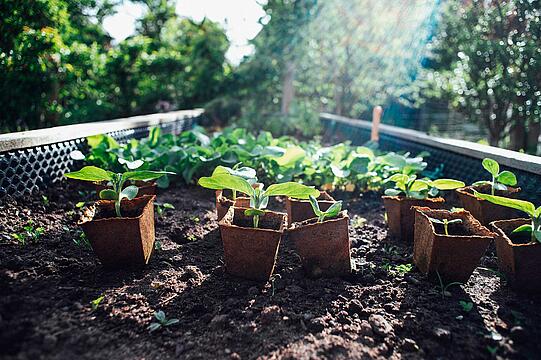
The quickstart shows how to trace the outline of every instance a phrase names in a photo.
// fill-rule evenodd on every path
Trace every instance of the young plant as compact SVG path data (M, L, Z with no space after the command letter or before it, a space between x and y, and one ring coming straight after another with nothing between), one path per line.
M136 185L131 185L124 188L126 181L148 181L157 179L167 174L174 174L174 173L163 171L152 171L146 170L123 172L125 173L115 173L93 166L84 166L81 170L65 174L64 176L74 179L92 182L107 182L111 183L112 188L100 191L99 195L100 199L115 200L115 211L117 216L121 218L121 201L125 198L132 200L137 196L139 189Z
M96 311L103 300L104 300L105 296L106 295L102 295L97 298L91 301L91 307L92 311Z
M498 190L503 191L507 190L507 186L515 186L517 183L516 175L509 171L504 171L500 172L500 167L498 163L494 160L489 158L485 158L482 162L482 166L492 175L492 181L479 181L474 183L473 186L485 185L487 184L491 186L491 195L495 195L495 191Z
M165 313L161 310L154 313L154 316L157 321L158 322L153 322L148 326L148 330L151 332L155 331L159 329L167 327L179 323L179 320L175 318L173 319L167 319Z
M443 225L444 229L444 233L448 236L449 234L448 230L448 226L451 224L455 224L462 223L462 219L454 219L450 220L446 219L442 219L442 220L434 218L429 217L429 220L434 223Z
M212 176L220 174L228 174L240 177L244 179L252 185L256 183L257 179L256 170L252 168L248 167L240 167L241 163L238 163L232 168L221 166L216 167L212 174ZM232 200L236 200L237 196L237 190L231 188L232 192Z
M245 210L245 215L253 217L253 227L258 229L260 216L264 215L270 196L287 196L300 199L308 199L310 195L316 197L320 195L319 191L312 187L293 182L288 182L270 185L265 191L262 186L255 188L244 178L227 173L219 172L210 177L203 177L198 180L199 185L209 189L220 190L226 189L233 190L246 194L250 199L250 208Z
M171 209L175 209L175 208L172 204L168 203L155 203L155 207L157 215L160 219L163 218L164 215L166 210Z
M527 201L515 199L492 195L484 194L474 191L474 195L495 204L515 209L526 213L530 218L532 224L524 224L513 230L513 233L526 232L530 233L531 238L531 242L537 242L541 243L541 206L536 208L534 204Z
M464 182L451 179L439 179L435 180L425 179L417 179L416 175L395 174L388 178L385 182L395 182L395 187L385 190L385 195L392 196L404 195L408 198L419 199L425 199L429 197L434 197L438 195L439 191L444 190L451 190L465 186Z
M340 212L342 208L342 201L337 201L332 205L325 211L321 211L319 207L317 200L314 196L310 195L309 200L315 215L318 217L318 223L322 222L328 218L330 219L336 217Z
M15 239L22 245L26 245L28 241L36 242L46 230L42 227L34 227L34 222L30 219L24 227L22 232L17 233L13 233L12 236Z

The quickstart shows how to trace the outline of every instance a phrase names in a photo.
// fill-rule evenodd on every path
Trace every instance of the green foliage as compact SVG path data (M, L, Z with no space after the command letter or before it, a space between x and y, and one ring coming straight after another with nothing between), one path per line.
M45 230L42 226L36 227L33 220L29 220L27 223L19 233L12 233L12 237L16 240L22 245L26 245L29 242L37 242L42 235L44 234Z
M175 318L171 319L167 319L165 313L161 310L154 313L154 317L156 320L156 322L152 322L148 327L149 332L153 332L160 329L174 325L179 323L179 320Z
M482 162L483 168L490 173L492 177L492 181L479 181L474 183L473 186L484 185L486 184L491 186L491 195L495 195L495 191L498 190L503 191L507 190L507 186L514 186L518 183L516 177L511 171L504 171L500 172L500 168L498 163L494 160L489 158L485 158Z
M88 249L92 249L92 247L88 238L84 232L81 232L77 238L76 236L73 240L74 244L83 248Z
M441 219L439 219L428 217L430 221L434 223L443 225L445 235L449 235L448 228L450 224L457 224L462 223L462 219L454 219L450 220L445 218L440 220Z
M154 206L155 204L156 213L159 218L163 218L165 214L166 210L171 210L176 208L171 204L169 203L155 203Z
M406 197L416 199L424 199L437 196L440 190L450 190L466 186L463 182L451 179L439 179L435 180L425 179L417 179L416 175L408 175L398 173L400 174L395 174L389 177L386 181L395 183L395 187L385 191L385 195L392 196L405 195Z
M342 208L342 201L338 201L333 204L325 211L320 210L318 201L314 196L310 195L309 198L310 203L315 215L318 218L318 222L323 222L326 218L331 219L337 217L340 212Z
M265 191L262 186L254 188L247 180L241 177L231 174L225 170L214 171L212 177L203 177L199 179L198 184L203 187L216 190L221 189L227 189L236 191L246 194L250 199L250 208L245 211L245 215L253 217L254 228L258 227L260 216L265 213L264 209L267 207L270 196L286 196L301 199L308 199L310 195L315 196L319 196L320 192L312 187L293 182L288 182L270 185Z
M115 209L117 217L121 217L121 205L122 199L126 198L130 200L134 199L137 195L139 189L136 185L131 185L124 187L127 181L148 181L157 179L167 174L175 174L170 172L160 171L141 170L137 171L130 171L122 173L115 173L93 166L84 166L81 170L65 174L65 177L73 179L98 183L103 182L110 184L111 188L100 191L99 195L100 199L115 200Z
M534 204L530 202L522 200L484 194L474 191L475 196L481 199L487 200L495 204L515 209L525 213L531 218L531 224L520 226L512 232L527 232L531 233L531 241L533 242L537 241L541 243L541 205L537 209Z
M468 313L472 310L474 305L472 302L468 301L460 300L459 303L463 311Z
M99 306L104 299L105 297L105 295L102 295L97 298L91 301L91 309L92 311L96 311L99 307Z

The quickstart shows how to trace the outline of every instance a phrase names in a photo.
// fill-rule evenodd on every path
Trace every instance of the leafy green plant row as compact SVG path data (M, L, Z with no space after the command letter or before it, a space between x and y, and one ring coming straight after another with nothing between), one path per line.
M413 157L409 154L385 153L363 146L352 146L348 142L332 146L323 146L319 140L304 142L287 136L274 137L268 132L261 132L257 136L241 128L227 128L222 132L209 135L200 126L177 135L161 134L160 128L153 128L148 137L140 140L133 139L125 144L120 144L107 134L88 137L89 152L85 155L79 152L72 153L73 159L84 160L89 164L118 173L133 169L175 172L177 176L164 176L157 180L158 186L167 187L171 180L180 179L186 183L194 183L198 178L211 175L211 170L220 165L230 167L240 164L257 170L259 181L267 184L294 181L323 188L339 188L351 190L381 189L384 185L384 179L394 174L416 175L424 171L427 165L422 156Z

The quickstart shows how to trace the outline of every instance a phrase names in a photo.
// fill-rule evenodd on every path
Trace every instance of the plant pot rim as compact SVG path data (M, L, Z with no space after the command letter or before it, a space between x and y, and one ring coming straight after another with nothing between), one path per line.
M315 223L306 223L318 218L314 217L300 222L296 222L292 223L290 229L289 227L288 232L292 232L297 231L301 229L305 229L322 225L323 224L330 224L342 221L345 219L349 220L349 216L348 215L347 210L342 210L337 217L331 219L327 219L322 222L321 223L316 221Z
M318 203L328 203L332 204L336 202L338 202L326 191L320 191L320 196L324 195L327 199L316 199ZM309 199L301 199L289 197L287 197L288 200L292 202L303 203L310 203Z
M430 225L430 228L433 234L441 238L445 238L450 240L457 239L469 238L474 239L487 239L491 240L494 238L495 234L488 229L479 222L476 218L472 216L470 212L466 210L461 210L454 212L444 209L432 209L427 207L413 206L412 208L421 215L425 217L428 221ZM487 230L492 235L480 235L476 234L468 235L448 235L437 233L435 229L434 224L429 218L427 212L443 213L452 214L463 215L456 218L468 217L472 222L472 223L481 227Z
M471 186L467 186L460 188L456 189L456 191L462 195L467 196L471 198L473 198L480 202L487 202L489 201L478 197L473 194L474 193L469 190L473 190L479 187L479 185L475 186L473 185L469 185ZM510 190L509 195L517 194L521 191L521 187L516 187L508 186L506 187Z
M499 226L501 223L522 222L527 223L531 223L531 219L525 218L514 218L516 219L511 219L499 220L491 222L490 226L494 228L494 231L504 239L509 246L516 247L524 247L541 246L541 242L531 242L523 244L517 244L513 243L509 237Z
M269 210L265 210L266 213L271 213L283 217L280 224L280 228L278 230L270 229L259 228L239 226L233 224L233 218L230 222L227 218L229 212L234 212L235 209L244 211L248 209L248 208L241 207L231 206L225 216L218 222L219 226L230 227L228 228L248 229L252 230L272 233L281 234L285 232L287 221L287 214L285 213L277 212Z
M141 213L137 216L133 217L111 217L98 219L94 219L96 212L96 208L104 204L114 203L114 200L99 200L89 207L84 210L83 214L77 224L82 225L92 222L114 221L135 220L141 219L145 211L149 206L151 206L157 195L144 195L130 200L123 199L122 202L129 201L133 201L136 199L142 200L144 204L141 209Z
M429 197L423 199L409 198L404 195L388 196L390 195L382 195L382 199L387 200L403 201L407 200L416 201L428 201L438 203L445 202L444 198L440 196L431 198Z

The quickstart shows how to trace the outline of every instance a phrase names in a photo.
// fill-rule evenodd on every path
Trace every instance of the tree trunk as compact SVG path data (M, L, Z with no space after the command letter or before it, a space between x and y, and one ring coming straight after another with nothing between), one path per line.
M281 113L286 116L289 112L290 106L294 98L294 87L293 83L295 76L295 63L289 60L286 64L286 71L284 75L283 82L282 94Z
M527 153L535 155L537 155L537 153L539 142L539 138L541 134L541 123L532 123L534 124L530 124L527 135L527 144L526 149Z
M527 140L526 129L524 119L517 119L517 120L510 130L510 149L517 151L526 149L526 138Z

